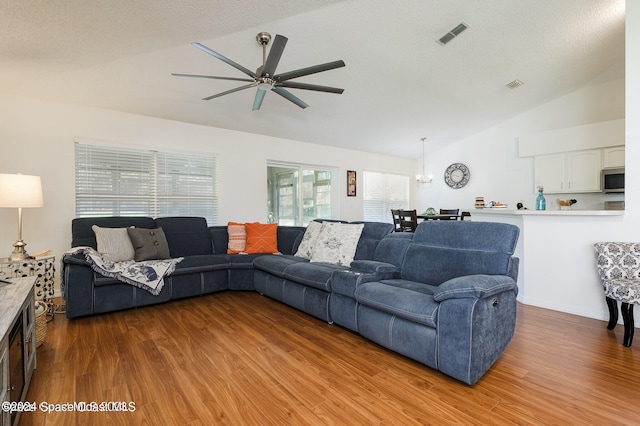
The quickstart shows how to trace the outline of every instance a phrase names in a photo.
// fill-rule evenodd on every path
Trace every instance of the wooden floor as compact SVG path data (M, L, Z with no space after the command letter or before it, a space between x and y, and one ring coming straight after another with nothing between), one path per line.
M135 406L135 412L81 412L23 413L19 425L204 425L223 424L272 425L341 424L357 425L492 424L570 424L589 425L638 424L640 420L640 336L631 348L621 346L622 325L609 332L603 322L519 304L516 335L496 364L475 386L469 386L382 348L337 325L329 325L254 292L225 292L141 309L71 320L59 315L49 324L45 343L37 350L37 368L26 400L50 404L121 401Z

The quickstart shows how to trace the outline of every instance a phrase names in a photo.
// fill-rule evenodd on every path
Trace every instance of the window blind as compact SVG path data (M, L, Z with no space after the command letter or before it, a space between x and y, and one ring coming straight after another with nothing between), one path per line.
M366 221L375 221L392 223L391 209L409 209L409 176L386 173L363 171L363 219Z
M217 160L215 156L173 153L108 146L104 146L75 142L76 196L76 217L114 216L148 216L152 217L175 216L204 216L209 224L217 224Z

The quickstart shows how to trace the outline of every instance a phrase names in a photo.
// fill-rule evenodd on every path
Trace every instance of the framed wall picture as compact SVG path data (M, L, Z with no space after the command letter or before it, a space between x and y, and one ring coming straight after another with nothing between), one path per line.
M356 171L347 170L347 196L351 196L355 197L356 195Z

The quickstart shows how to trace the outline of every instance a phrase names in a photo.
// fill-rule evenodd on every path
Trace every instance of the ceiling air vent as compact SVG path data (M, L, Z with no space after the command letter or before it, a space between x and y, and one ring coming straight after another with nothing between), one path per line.
M436 41L440 44L444 46L456 37L469 28L469 25L464 22L462 22L454 28L448 32L438 40Z
M525 83L520 80L516 79L506 84L505 86L510 89L515 89L523 85Z

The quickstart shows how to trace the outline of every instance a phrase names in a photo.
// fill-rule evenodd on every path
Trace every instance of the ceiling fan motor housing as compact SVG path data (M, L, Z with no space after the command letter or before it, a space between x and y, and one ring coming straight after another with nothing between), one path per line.
M259 44L263 46L264 46L268 45L271 40L271 35L267 32L261 32L256 35L256 39Z

